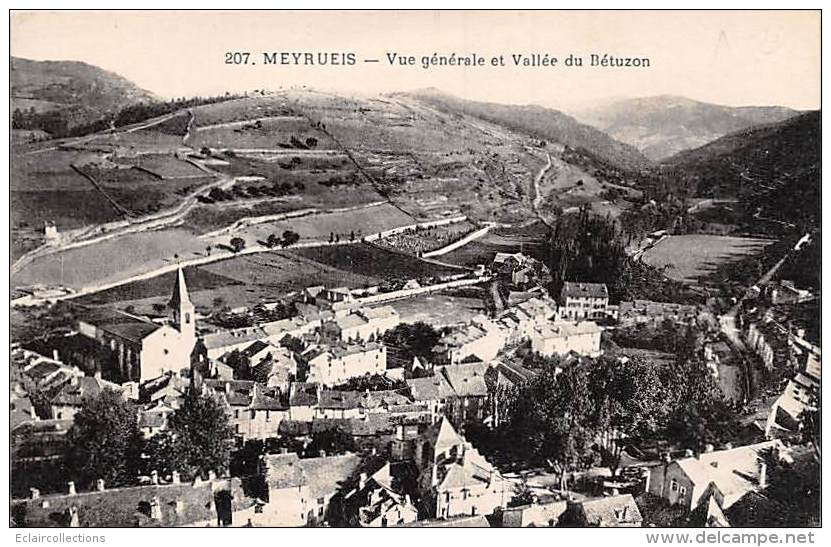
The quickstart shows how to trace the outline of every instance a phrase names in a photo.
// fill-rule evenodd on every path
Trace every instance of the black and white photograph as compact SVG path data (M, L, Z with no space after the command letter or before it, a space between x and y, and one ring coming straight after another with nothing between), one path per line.
M812 543L821 524L821 10L374 10L19 10L9 11L9 522L22 542L104 542L93 529L73 541L73 528L642 528L634 543ZM133 531L136 546L159 541Z

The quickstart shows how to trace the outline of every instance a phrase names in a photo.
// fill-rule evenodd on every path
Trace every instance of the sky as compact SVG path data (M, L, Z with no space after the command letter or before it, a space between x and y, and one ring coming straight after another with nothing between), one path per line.
M13 11L11 18L11 55L36 60L80 60L117 73L145 89L165 98L307 85L311 87L367 94L433 87L465 98L515 104L536 104L572 110L616 98L672 94L724 105L780 105L800 109L815 109L820 107L820 11L660 11L594 12L582 11L468 12L454 11L313 12L39 11ZM352 52L357 58L353 66L325 66L265 65L261 52ZM420 59L434 54L481 55L487 60L485 67L420 67ZM649 59L649 68L607 68L587 66L591 54ZM557 67L511 67L513 55L535 54L558 57ZM248 65L225 64L226 52L251 52ZM387 53L416 57L416 66L389 65ZM585 58L582 69L562 65L569 53ZM505 67L489 67L491 57L504 55ZM366 63L363 59L379 59L379 63Z

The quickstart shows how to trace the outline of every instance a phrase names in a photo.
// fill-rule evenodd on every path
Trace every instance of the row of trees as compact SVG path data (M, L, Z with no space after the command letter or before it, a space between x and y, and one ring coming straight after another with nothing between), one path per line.
M156 471L163 477L177 471L184 480L191 480L198 476L204 476L213 471L220 474L228 472L233 435L225 409L217 400L191 392L184 399L183 405L168 418L168 428L146 441L139 429L137 421L138 408L130 401L125 400L115 391L105 389L99 396L86 398L81 409L74 417L74 423L67 435L67 448L64 459L67 476L82 488L89 488L98 479L103 479L108 486L124 486L136 484L140 476Z

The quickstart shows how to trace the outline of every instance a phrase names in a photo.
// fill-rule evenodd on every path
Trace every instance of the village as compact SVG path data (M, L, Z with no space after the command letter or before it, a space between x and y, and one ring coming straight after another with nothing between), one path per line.
M485 439L510 419L510 397L541 375L559 373L584 361L624 363L650 351L618 347L633 332L700 327L697 347L714 381L743 357L719 334L718 320L706 307L639 300L611 305L605 284L567 281L554 299L536 282L534 260L520 253L496 253L492 263L476 268L476 279L502 283L510 294L491 312L440 329L402 322L397 310L383 299L365 300L366 291L311 285L275 303L236 313L250 318L245 327L226 328L204 325L191 300L185 271L178 269L164 320L154 320L115 309L78 307L75 330L62 336L75 342L41 353L21 347L12 347L11 421L14 450L13 518L27 526L552 526L747 525L765 491L770 460L797 467L813 460L813 448L802 441L806 417L816 406L821 373L819 348L776 321L775 305L810 297L786 282L773 284L754 295L757 305L742 315L743 350L783 377L783 388L745 415L734 442L689 446L663 442L652 450L617 435L617 472L601 465L565 466L559 461L531 468L511 463L466 438ZM110 486L102 476L84 483L64 472L63 457L73 436L68 434L90 400L109 396L132 408L134 425L145 444L164 438L189 398L206 398L223 410L230 444L230 464L212 469L153 469L152 450L142 455L145 473L132 484ZM279 306L294 309L290 317L274 320L264 311ZM595 447L611 441L597 437Z

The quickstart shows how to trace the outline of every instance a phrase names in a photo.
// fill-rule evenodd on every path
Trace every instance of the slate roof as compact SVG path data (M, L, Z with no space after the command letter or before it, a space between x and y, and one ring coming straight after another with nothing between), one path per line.
M488 395L488 389L485 378L485 375L489 368L488 364L482 363L477 363L473 364L466 364L452 365L441 367L440 372L445 377L457 396L462 397L483 397Z
M589 526L612 526L640 524L643 520L635 500L630 493L622 495L589 499L578 502L585 520L585 524Z
M747 446L701 454L697 457L690 457L676 461L689 478L692 484L704 488L713 481L725 498L734 498L757 488L760 467L759 462L765 451L784 447L778 439Z
M314 499L330 496L336 492L342 484L351 478L359 468L361 463L361 457L355 454L350 454L301 459L295 452L287 454L269 455L263 459L263 467L266 483L270 489L275 490L290 488L306 487L309 498Z
M438 374L431 377L412 379L405 380L415 401L435 401L442 400L455 395L452 387L443 375Z
M601 298L608 298L608 290L606 285L601 283L571 282L566 281L564 284L560 295L564 298L578 298L582 297Z
M121 391L118 385L92 377L79 377L76 384L71 382L64 385L56 395L49 401L53 405L80 406L84 397L96 397L106 388L117 391Z
M292 406L315 406L318 402L318 387L315 383L296 382L291 385L289 405Z

